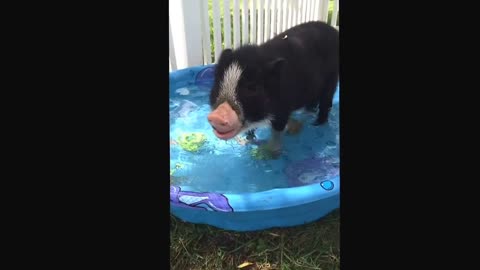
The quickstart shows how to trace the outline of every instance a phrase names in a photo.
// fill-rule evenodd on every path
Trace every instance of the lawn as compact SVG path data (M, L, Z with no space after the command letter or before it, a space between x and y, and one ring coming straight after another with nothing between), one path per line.
M245 233L224 231L211 226L186 223L173 216L171 221L170 234L171 243L170 252L170 261L171 269L181 270L248 269L268 270L273 269L321 269L325 270L332 269L340 269L340 215L338 209L319 221L296 227L277 229L271 229L262 231ZM252 263L240 269L239 267L242 263Z

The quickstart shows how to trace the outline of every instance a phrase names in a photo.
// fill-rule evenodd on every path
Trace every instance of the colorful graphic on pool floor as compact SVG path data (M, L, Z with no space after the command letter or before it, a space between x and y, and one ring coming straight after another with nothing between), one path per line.
M170 185L170 199L171 203L177 206L189 208L202 209L209 211L228 212L233 212L233 209L230 205L227 198L223 194L207 192L197 192L181 191L180 187Z

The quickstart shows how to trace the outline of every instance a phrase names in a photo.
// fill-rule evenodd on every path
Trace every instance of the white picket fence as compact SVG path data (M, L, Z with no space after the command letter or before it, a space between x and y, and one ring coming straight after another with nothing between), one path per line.
M298 24L309 21L328 21L328 5L331 0L169 0L169 43L170 71L193 66L215 63L220 55L221 51L226 48L237 48L242 44L260 44L268 40L278 33ZM339 29L338 22L339 0L333 0L334 5L330 23ZM212 21L209 17L208 1L212 1ZM213 24L213 47L210 39L211 27Z

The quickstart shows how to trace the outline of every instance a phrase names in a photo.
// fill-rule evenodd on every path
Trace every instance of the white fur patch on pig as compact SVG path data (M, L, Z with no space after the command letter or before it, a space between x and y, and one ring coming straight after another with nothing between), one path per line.
M243 71L240 66L237 62L233 62L226 70L223 78L220 85L220 89L219 93L218 100L229 101L235 104L240 110L242 109L236 97L236 90ZM244 113L241 111L239 117L242 118Z

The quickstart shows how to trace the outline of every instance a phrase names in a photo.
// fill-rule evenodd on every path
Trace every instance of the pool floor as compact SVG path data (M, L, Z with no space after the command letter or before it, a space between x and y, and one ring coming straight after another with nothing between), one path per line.
M252 152L259 146L251 143L245 144L245 134L240 134L238 138L225 141L216 138L206 118L211 109L208 103L208 91L194 86L171 90L170 101L170 157L171 183L180 186L185 190L204 192L236 193L257 192L277 188L284 188L315 183L339 174L339 107L336 103L330 113L328 124L321 126L310 125L315 119L315 114L309 114L302 112L296 112L292 117L304 123L301 132L295 135L285 135L283 143L283 152L277 159L267 160L260 160L253 157ZM196 132L204 135L205 140L203 145L195 153L182 149L180 136ZM268 139L270 132L269 127L256 130L257 141L263 141Z

